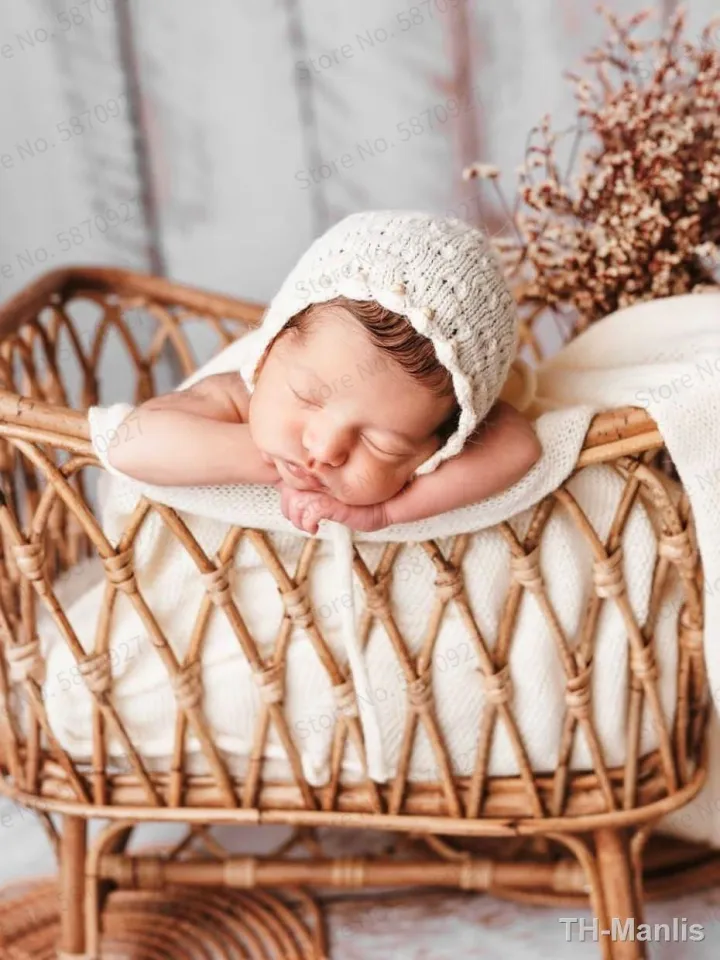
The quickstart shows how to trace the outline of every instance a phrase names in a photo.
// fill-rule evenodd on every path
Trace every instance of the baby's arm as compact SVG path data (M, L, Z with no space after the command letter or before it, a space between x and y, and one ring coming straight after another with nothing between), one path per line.
M129 428L125 438L120 430L121 443L109 445L108 456L111 465L126 475L150 484L178 486L249 483L272 484L280 480L276 468L263 460L251 437L247 423L248 393L237 373L225 373L206 377L189 388L150 399L136 408L126 419Z
M511 486L524 476L540 457L542 449L531 423L506 402L499 401L468 441L460 454L440 464L433 473L419 477L383 505L387 525L415 521L478 502Z

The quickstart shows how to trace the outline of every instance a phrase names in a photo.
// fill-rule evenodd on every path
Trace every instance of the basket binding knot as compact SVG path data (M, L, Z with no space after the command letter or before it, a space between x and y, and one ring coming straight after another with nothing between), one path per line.
M516 582L532 593L540 593L543 588L543 580L539 562L539 544L528 553L520 556L512 555L510 561L511 573Z
M313 615L311 603L308 595L306 582L304 581L287 591L281 592L282 599L287 615L296 625L308 628L313 622Z
M336 703L337 710L346 717L353 718L358 716L358 710L353 683L351 679L346 679L345 681L332 687L333 693Z
M459 885L461 889L469 891L480 891L489 889L492 885L494 872L494 864L491 860L483 859L469 859L461 864L460 870Z
M171 676L171 684L178 703L183 710L192 710L199 706L203 694L202 681L202 663L198 660L194 660L181 667L179 671Z
M29 679L34 679L39 683L43 683L45 672L45 663L40 652L40 643L37 637L25 643L16 645L9 645L5 646L6 655L9 666L9 676L12 683L21 683Z
M225 884L233 888L253 889L256 884L256 868L257 862L254 857L234 857L228 859L223 866L223 879Z
M683 605L680 612L679 621L679 640L682 646L686 648L691 656L698 658L703 660L704 631L694 623L687 606Z
M491 703L495 705L500 705L508 702L512 695L512 685L509 668L507 664L492 674L481 673L482 681L486 698Z
M333 885L344 887L363 887L365 880L365 866L364 861L358 858L338 858L332 865L332 870L331 881Z
M576 676L568 679L566 685L565 698L568 711L578 719L585 719L589 716L591 695L590 683L591 675L591 664L580 668Z
M112 682L111 659L108 652L103 652L90 656L77 664L89 690L96 695L101 695L109 690Z
M213 604L219 607L226 606L231 603L231 591L229 579L229 568L232 561L232 557L222 562L216 561L218 564L214 570L201 574L201 578Z
M439 598L445 601L455 598L464 592L464 579L461 571L453 567L448 567L439 571L435 580L435 584Z
M134 594L138 592L133 565L133 550L132 546L107 557L101 558L108 579L117 589L127 594Z
M38 593L46 596L50 592L43 570L45 559L43 542L35 541L28 543L14 544L12 548L14 560L22 575L32 582Z
M641 681L647 680L652 681L656 680L658 676L658 671L653 644L649 643L638 650L631 648L630 653L630 667L632 672L637 679Z
M622 568L623 554L622 546L618 546L609 556L594 561L592 569L596 593L600 597L606 598L619 596L625 592L625 585Z
M388 617L390 613L389 586L390 582L389 573L385 573L373 583L365 586L366 602L367 607L375 616Z
M274 704L282 702L284 694L284 678L282 665L275 665L260 671L253 672L253 677L263 699L268 704Z
M697 551L691 541L689 531L686 527L680 533L672 535L660 534L658 538L658 553L675 564L681 576L691 579L694 578L698 559Z
M407 689L409 706L415 711L419 712L423 710L432 699L432 688L429 674L425 673L420 675L415 679L409 683Z

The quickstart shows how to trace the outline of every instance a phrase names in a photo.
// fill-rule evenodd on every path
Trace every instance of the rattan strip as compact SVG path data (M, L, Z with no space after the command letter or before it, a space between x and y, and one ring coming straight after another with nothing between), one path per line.
M282 706L283 694L283 665L279 663L268 664L264 662L253 638L248 630L233 598L225 576L213 585L211 596L215 604L226 618L237 640L253 671L253 676L263 699L263 705L279 736L287 755L294 779L302 793L307 807L315 807L315 799L304 777L300 756L291 734ZM205 555L195 539L175 511L156 503L155 508L166 524L188 552L202 575L212 575L217 570ZM203 727L200 737L205 755L211 761L215 773L223 778L227 790L232 791L232 785L228 772L215 748L201 712L197 706L192 709L185 705L185 711L197 735L199 727ZM166 667L175 676L179 669L169 647L162 634L158 633L158 642Z
M589 602L580 630L580 638L576 654L579 668L588 672L588 685L586 689L587 705L589 709L589 669L593 659L596 633L602 605L607 599L623 589L621 536L637 497L640 485L632 481L625 484L613 519L603 553L595 562L593 568L595 591ZM554 799L553 813L557 814L562 808L572 752L578 725L578 715L570 709L566 715L557 773L557 788ZM599 742L590 721L590 737L589 744L595 764L601 763L603 777L614 809L615 804ZM628 757L632 758L640 741L630 735L627 747ZM632 770L636 775L636 764L634 760L626 763L626 800L628 787L627 771ZM587 724L584 728L585 737L589 737ZM635 783L633 778L630 789L635 790ZM631 720L631 731L635 726ZM570 517L578 516L571 512Z
M389 813L397 813L401 808L417 725L422 724L428 737L440 774L442 787L450 816L460 817L464 814L456 789L449 755L434 708L430 676L426 668L422 674L413 662L391 610L388 593L389 570L379 582L373 576L355 546L352 566L364 590L368 612L381 622L390 640L406 683L407 695L407 714L398 767L394 780L389 806Z
M658 752L643 757L640 766L637 806L632 810L607 813L594 774L574 774L569 789L565 814L559 817L526 818L527 802L516 778L491 778L483 817L475 820L448 817L442 791L437 784L416 783L410 784L403 812L398 815L368 813L364 788L344 785L335 811L313 811L304 809L297 787L291 784L274 783L264 786L254 810L231 809L224 806L212 778L204 775L189 778L185 808L149 808L142 786L133 774L113 774L109 776L109 802L104 808L96 805L91 808L98 817L131 816L138 821L155 819L171 822L286 823L351 827L374 827L390 830L422 830L457 835L515 836L542 833L544 829L582 830L604 825L624 825L663 815L682 806L695 796L705 780L707 756L705 742L692 780L669 796ZM43 799L0 780L0 791L20 803L43 810L83 815L89 808L68 801L67 778L59 763L44 755L42 767ZM552 778L536 774L537 787L546 803L551 794ZM152 774L159 790L167 791L168 774ZM457 782L461 798L466 799L468 780L463 778ZM624 770L617 768L612 771L613 782L620 786ZM391 788L388 784L382 791L387 794Z
M31 565L22 570L21 597L26 599L22 612L24 624L31 625L34 632L35 614L33 587L44 600L79 668L89 660L69 621L47 581L41 553L44 530L42 526L52 504L53 490L75 513L83 528L95 545L108 572L110 581L117 581L115 585L128 591L132 589L131 558L127 550L114 551L87 506L70 486L62 470L56 466L37 448L17 440L17 447L45 476L47 485L42 498L47 510L41 509L41 503L33 517L32 542L25 544L19 531L5 510L0 510L0 522L6 530L15 550L32 550ZM161 805L163 801L156 791L141 759L125 730L120 717L108 694L109 687L105 686L88 689L121 743L133 767L143 783L150 801ZM43 705L41 722L47 724ZM39 689L33 696L40 697Z
M622 571L622 549L619 545L609 557L587 518L575 499L565 487L553 493L571 515L588 542L595 557L594 568L596 579L596 593L609 598L617 605L628 633L630 670L644 688L655 724L669 792L675 791L678 785L671 743L657 688L657 675L652 638L647 642L638 625L627 594Z
M269 541L268 536L258 531L247 531L246 535L265 566L275 580L286 611L276 645L276 661L284 661L293 626L304 631L310 640L314 650L328 677L340 712L341 722L346 728L360 760L365 778L371 808L378 811L382 809L377 788L369 776L365 743L356 705L348 680L335 659L317 624L308 593L307 584L311 564L318 542L309 539L303 546L295 576L291 578L278 558ZM331 778L338 780L344 751L338 751L336 745L331 757ZM252 784L252 790L256 788L257 778L256 774ZM259 738L256 744L259 749Z
M491 652L470 609L466 591L456 591L454 580L451 579L450 591L481 664L481 677L486 696L486 706L481 718L472 784L465 810L467 818L480 815L488 774L490 752L497 719L501 720L506 730L514 753L519 775L527 793L530 815L543 816L543 805L536 788L528 753L511 708L512 692L507 658L521 592L520 585L512 584L509 593L514 596L512 605L504 604L500 622L495 657ZM450 555L451 569L459 569L469 544L469 535L462 535L454 541Z

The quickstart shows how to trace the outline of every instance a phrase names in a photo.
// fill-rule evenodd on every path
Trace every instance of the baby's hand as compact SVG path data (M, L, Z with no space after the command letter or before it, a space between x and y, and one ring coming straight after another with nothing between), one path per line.
M348 505L323 492L298 490L290 487L281 481L275 485L281 493L281 508L284 516L299 529L311 534L317 534L319 522L324 519L341 523L357 531L372 532L388 525L383 503L361 506Z

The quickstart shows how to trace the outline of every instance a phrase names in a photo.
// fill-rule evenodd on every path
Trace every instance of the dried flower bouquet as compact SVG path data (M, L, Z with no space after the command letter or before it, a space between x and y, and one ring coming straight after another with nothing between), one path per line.
M523 314L528 318L550 309L559 317L569 318L575 332L611 312L635 302L705 289L718 281L720 221L720 18L707 25L695 43L684 39L686 13L679 8L657 39L638 40L638 30L651 14L647 9L623 22L604 6L598 8L611 26L607 39L584 59L595 68L592 80L570 73L578 103L578 117L566 172L561 170L560 142L569 132L553 132L549 115L531 131L513 210L508 207L498 183L499 169L488 164L474 164L463 173L466 178L480 177L496 190L508 214L513 235L495 239Z

